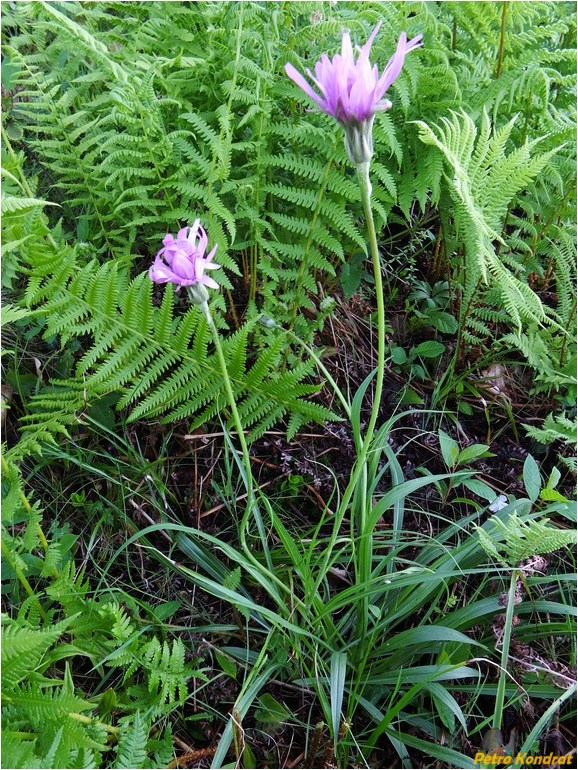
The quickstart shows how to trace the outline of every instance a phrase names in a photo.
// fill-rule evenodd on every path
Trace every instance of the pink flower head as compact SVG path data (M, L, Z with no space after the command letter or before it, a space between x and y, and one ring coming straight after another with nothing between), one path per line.
M218 283L204 272L221 268L211 261L218 247L216 245L205 258L205 253L208 243L207 234L197 218L192 227L181 228L175 239L171 234L167 234L163 240L164 246L158 253L152 266L149 271L150 279L157 283L172 283L186 287L198 284L212 288L218 288Z
M306 69L307 74L321 93L316 92L297 69L289 63L285 65L285 72L322 110L344 125L360 124L372 118L376 111L391 109L391 101L383 98L386 92L399 75L407 53L422 44L422 35L415 36L408 43L405 31L401 34L396 51L380 77L377 65L372 66L369 58L372 43L381 25L379 21L365 45L358 49L358 56L356 61L348 31L343 34L341 54L336 54L331 61L325 53L315 67L315 78L310 70Z

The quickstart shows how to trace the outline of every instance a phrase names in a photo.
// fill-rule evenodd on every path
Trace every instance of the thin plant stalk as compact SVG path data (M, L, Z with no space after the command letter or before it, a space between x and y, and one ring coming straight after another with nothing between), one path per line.
M239 526L240 541L247 558L260 570L266 574L282 587L287 588L275 575L271 558L266 546L266 535L264 525L259 512L255 492L249 451L231 383L218 332L211 315L208 303L204 301L201 306L211 332L225 387L234 424L238 435L242 453L242 463L245 473L245 481L247 493L247 504ZM247 543L246 536L250 514L254 516L263 544L267 567L255 558L251 549Z
M372 409L365 437L359 453L352 480L355 486L361 477L364 488L361 497L361 504L356 512L357 532L359 540L358 553L358 573L361 585L369 580L371 575L373 543L372 533L367 531L367 492L366 487L368 450L373 439L379 413L383 389L385 362L385 307L381 265L371 202L370 162L357 163L357 173L367 226L375 286L377 310L377 374ZM357 625L359 639L365 639L367 630L368 619L369 597L365 595L360 603Z
M503 62L505 44L506 24L508 2L504 1L502 4L501 25L500 32L500 37L498 53L498 59L495 78L499 79L501 74Z
M496 695L492 725L493 729L500 729L502 725L505 695L506 680L511 636L515 602L515 595L518 576L518 570L513 570L511 577L506 610L500 667L500 673L496 691Z
M35 600L40 615L43 620L46 620L46 614L41 604L32 587L16 561L12 559L12 556L10 551L3 538L0 543L2 553L6 561L10 566L29 597Z
M240 416L238 411L232 386L217 329L215 325L207 302L205 301L201 306L212 335L218 361L220 366L226 393L229 403L233 420L238 436L241 447L243 463L245 470L247 494L247 505L241 521L240 530L240 537L243 548L246 552L254 560L246 541L246 531L249 518L255 506L255 499L250 456Z
M372 532L367 530L368 505L367 496L367 459L370 446L373 440L382 398L385 366L385 306L381 266L371 202L370 162L369 161L356 164L362 202L366 219L375 285L377 312L377 364L376 381L372 409L365 437L362 444L359 437L355 437L359 447L357 459L349 482L334 518L334 526L326 551L316 587L317 589L327 568L343 519L353 497L354 500L355 528L358 544L356 563L356 577L360 586L370 580L372 568L373 541ZM357 638L366 640L369 611L369 596L363 596L358 605ZM362 488L360 495L360 478Z

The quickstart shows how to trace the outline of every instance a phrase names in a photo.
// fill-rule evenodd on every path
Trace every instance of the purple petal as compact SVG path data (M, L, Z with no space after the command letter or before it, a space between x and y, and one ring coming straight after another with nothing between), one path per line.
M354 68L354 59L353 50L349 33L348 31L343 32L342 47L342 59L344 63L347 68Z
M208 238L205 230L201 227L198 228L200 233L199 238L199 242L196 246L196 251L199 256L203 256L206 250L208 242Z
M208 276L204 275L202 275L198 282L210 288L219 288L219 284L213 279Z
M370 53L372 44L374 39L378 32L381 26L382 21L380 20L374 29L367 41L361 49L362 52L369 58Z
M316 66L316 72L323 88L322 92L325 98L325 103L322 107L327 113L335 117L339 96L339 77L341 56L336 55L332 63L327 56L323 55L321 60Z
M372 114L373 101L373 90L368 93L366 84L359 78L352 88L347 109L347 116L349 120L353 120L361 123Z
M195 264L196 260L188 255L181 251L178 251L175 255L171 267L173 271L180 279L191 280L195 278Z
M206 232L200 224L200 220L196 219L193 226L179 229L176 240L171 234L167 234L163 239L164 246L158 253L153 264L149 270L149 278L159 284L170 282L179 286L188 286L198 283L214 288L218 288L218 283L204 275L204 270L218 270L221 266L210 262L218 249L216 244L205 260L203 257L208 241Z
M211 261L213 258L218 248L218 245L215 245L209 254L207 255L206 260L207 263Z
M377 91L380 99L393 83L399 75L401 71L404 62L406 50L406 34L404 31L400 36L395 54L391 58L386 67L379 81Z
M374 109L377 111L386 111L392 108L393 105L392 102L387 99L385 99L380 101L375 104Z
M376 100L375 97L377 82L375 75L375 71L372 71L369 60L362 54L357 63L357 78L351 90L349 98L349 109L352 117L361 122L366 119L372 114Z
M362 122L370 118L376 111L389 109L392 102L383 99L384 94L400 73L406 54L422 44L422 36L418 35L408 42L406 34L402 33L399 39L396 51L388 63L380 79L377 65L372 66L369 58L372 45L381 27L381 21L376 24L365 44L356 50L359 52L356 62L349 32L343 32L341 52L331 59L324 53L314 67L315 75L307 68L306 73L319 92L315 91L305 77L290 64L285 65L286 73L323 111L333 116L341 123Z
M315 77L309 68L306 68L306 72L308 76L313 82L317 87L321 93L323 97L326 97L326 88L324 82L327 78L323 72L323 66L322 61L316 63L315 70Z
M149 276L153 282L159 283L174 282L178 282L178 280L174 273L159 260L152 265L149 271Z
M419 34L410 40L406 45L406 55L410 51L423 45L423 35Z
M325 105L322 99L315 92L300 73L296 69L292 64L288 63L285 66L286 74L314 101L323 109Z

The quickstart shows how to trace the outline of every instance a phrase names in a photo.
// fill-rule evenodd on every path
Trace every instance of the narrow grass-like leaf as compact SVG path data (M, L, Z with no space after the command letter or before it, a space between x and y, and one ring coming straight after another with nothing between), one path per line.
M347 665L347 653L335 651L331 656L330 673L330 693L332 724L332 729L334 749L336 749L338 743L344 690Z

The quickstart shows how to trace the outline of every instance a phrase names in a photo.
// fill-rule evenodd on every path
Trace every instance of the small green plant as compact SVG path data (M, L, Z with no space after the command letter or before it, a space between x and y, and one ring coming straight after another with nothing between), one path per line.
M525 583L525 570L531 570L534 566L526 564L527 560L565 548L577 541L577 533L559 529L550 525L549 519L524 521L516 513L515 507L507 506L507 518L499 516L492 517L490 530L474 526L481 545L487 554L505 567L511 569L510 585L505 604L506 609L503 630L501 664L492 723L492 728L498 730L502 727L504 710L505 692L515 607L520 602L519 591L519 583ZM532 463L528 463L525 472L526 483L532 489L534 483Z
M443 343L433 340L427 340L411 347L407 352L402 346L394 346L390 348L390 356L396 370L407 372L410 379L417 379L424 382L428 377L428 370L424 360L434 360L439 359L446 349Z
M431 327L444 334L455 334L458 329L458 323L455 317L447 310L450 304L450 287L448 281L438 281L432 286L426 281L416 280L412 283L414 287L408 296L407 301L411 314L411 323L416 327Z

